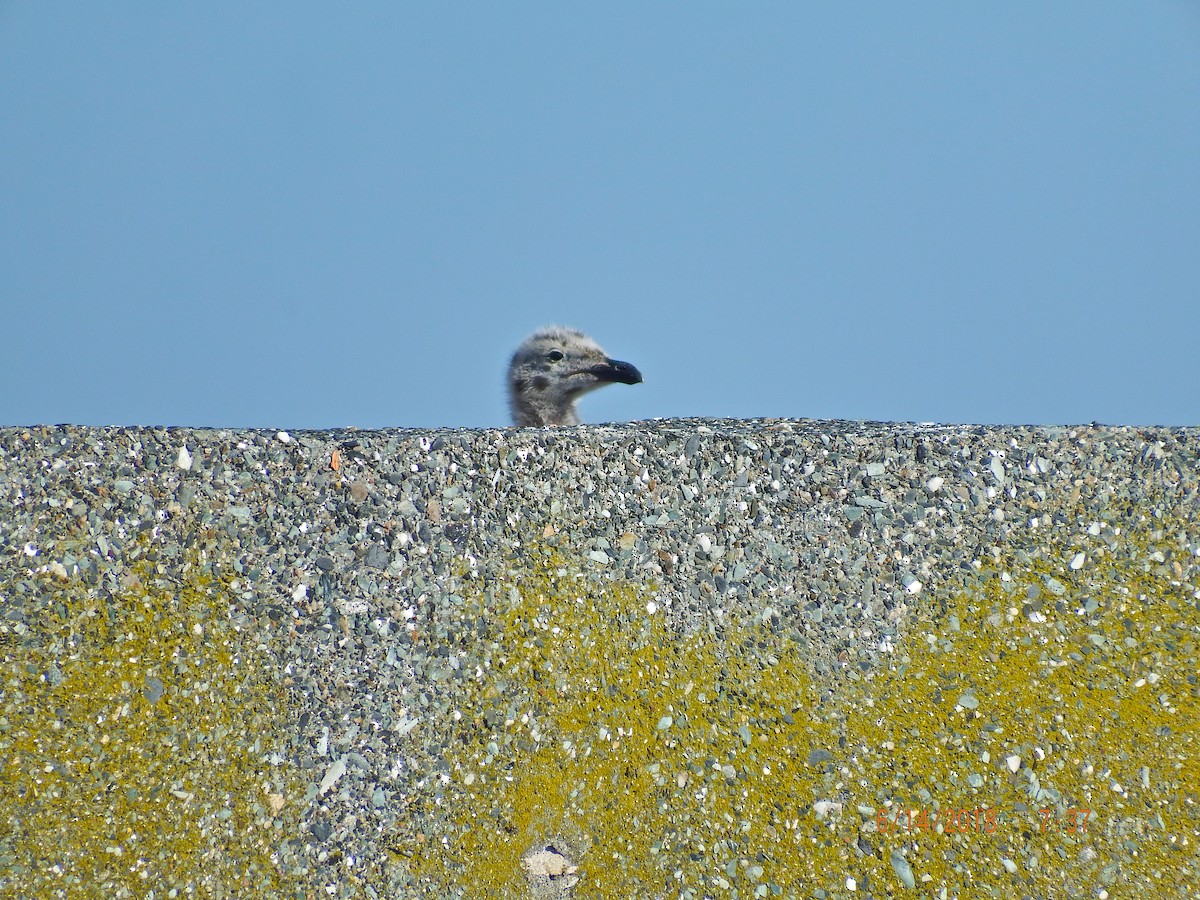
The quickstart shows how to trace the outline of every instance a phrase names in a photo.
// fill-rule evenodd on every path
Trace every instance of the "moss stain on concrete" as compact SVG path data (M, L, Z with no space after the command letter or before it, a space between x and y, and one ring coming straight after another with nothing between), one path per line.
M1119 896L1131 888L1148 896L1194 896L1200 893L1200 608L1196 588L1179 577L1195 569L1186 535L1158 524L1142 526L1114 541L1115 554L1057 547L1034 558L1022 553L984 573L979 589L922 606L907 625L905 645L895 664L852 685L847 694L847 751L843 763L854 804L863 807L848 829L873 848L857 862L870 883L899 886L892 854L903 856L921 890L937 896Z
M445 798L454 830L410 863L420 880L435 891L460 890L468 896L517 897L526 895L519 858L530 846L559 835L586 855L576 897L678 896L701 884L778 896L790 878L814 874L804 851L811 840L831 840L828 828L804 829L804 838L784 839L802 826L796 804L810 804L825 787L823 764L828 732L799 652L767 628L737 627L682 639L671 633L661 610L650 610L651 593L633 585L602 583L576 575L567 557L549 550L507 587L508 601L496 614L498 643L463 707L473 710L453 756L451 779Z
M565 842L580 864L576 898L679 897L1042 896L1117 896L1118 885L1135 885L1157 897L1200 893L1200 747L1200 616L1196 588L1179 577L1194 570L1186 535L1159 522L1141 526L1072 569L1072 550L1044 547L982 572L975 589L915 603L891 666L826 686L814 680L784 630L758 621L684 638L670 629L647 588L588 579L562 550L545 549L499 590L494 629L464 692L457 735L447 748L448 772L427 822L438 831L405 864L429 896L524 897L521 853L545 840Z
M275 851L297 831L303 788L284 753L289 727L285 691L261 651L229 618L231 583L205 576L202 565L182 566L183 581L173 581L162 567L142 559L125 572L114 595L103 597L66 569L37 575L36 592L23 595L26 626L17 640L10 630L0 658L3 701L0 736L0 895L38 898L85 896L181 896L242 897L299 895L299 879L279 865ZM18 596L11 584L4 589L10 603Z

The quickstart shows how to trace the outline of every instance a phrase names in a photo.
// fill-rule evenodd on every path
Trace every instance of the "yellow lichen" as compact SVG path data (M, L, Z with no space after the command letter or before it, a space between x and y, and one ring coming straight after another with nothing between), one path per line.
M279 845L296 831L304 791L285 754L288 716L285 691L254 642L230 620L230 586L187 566L170 574L142 560L125 570L116 593L104 597L78 578L45 574L23 598L27 625L19 641L8 641L1 655L5 717L0 730L0 895L28 897L107 896L181 896L191 893L228 897L279 896L295 892L295 878L273 858ZM5 588L7 602L16 602L16 588Z
M1073 567L1078 546L1017 548L968 589L920 595L907 616L890 665L827 684L808 671L809 652L773 618L680 633L656 607L653 588L586 578L565 550L545 550L463 604L464 629L450 634L455 676L437 681L438 703L452 701L452 714L428 721L427 749L440 757L397 811L394 884L424 896L526 897L522 856L544 840L569 855L576 897L1088 896L1127 885L1152 897L1200 895L1200 685L1196 679L1200 629L1193 558L1182 525L1158 522L1107 538ZM141 563L99 579L113 591L103 597L62 566L49 568L31 594L6 585L5 600L23 606L23 631L4 634L0 737L0 896L147 895L276 896L301 894L308 874L276 852L298 833L303 788L284 760L292 724L284 691L258 645L263 630L231 619L231 584L205 575L201 565ZM365 887L342 882L343 894L363 895Z
M971 590L926 598L910 613L892 666L819 687L805 666L805 650L767 624L754 623L686 637L671 630L646 589L585 579L562 553L547 550L504 587L460 698L462 718L447 749L445 782L418 816L433 840L404 856L416 883L429 896L527 897L519 857L539 841L566 841L583 876L571 895L579 898L849 896L867 889L883 896L1085 895L1123 883L1143 885L1153 896L1191 896L1199 889L1200 693L1195 675L1200 625L1195 589L1153 560L1146 536L1124 536L1118 553L1098 554L1081 570L1031 562L985 573ZM1036 558L1053 559L1062 548L1043 548Z
M1146 533L1123 536L1116 554L1101 552L1072 569L1064 548L1050 548L1040 559L1064 559L1062 565L1018 561L986 573L978 589L923 606L908 624L901 661L847 691L847 777L852 800L867 812L859 832L876 851L858 864L877 883L900 885L890 860L893 851L905 855L920 885L954 896L977 896L987 889L1005 894L1091 895L1115 884L1142 886L1149 896L1195 896L1200 887L1200 694L1197 682L1200 613L1194 588L1155 562Z
M513 582L506 607L495 611L497 645L463 706L471 711L454 754L444 803L451 811L448 831L410 865L432 895L456 888L469 896L518 897L526 895L518 859L532 844L560 834L586 852L575 897L687 896L736 889L746 896L779 896L818 876L811 848L834 839L829 828L804 812L828 789L825 759L835 738L821 713L799 650L766 627L740 626L684 638L672 632L660 610L649 611L650 593L628 585L605 585L574 576L563 557L551 551Z

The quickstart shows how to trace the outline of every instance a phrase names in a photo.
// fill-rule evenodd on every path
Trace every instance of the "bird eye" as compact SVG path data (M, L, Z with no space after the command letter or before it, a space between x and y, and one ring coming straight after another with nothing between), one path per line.
M556 362L561 360L564 358L564 354L559 350L552 350L547 353L547 358L551 361Z

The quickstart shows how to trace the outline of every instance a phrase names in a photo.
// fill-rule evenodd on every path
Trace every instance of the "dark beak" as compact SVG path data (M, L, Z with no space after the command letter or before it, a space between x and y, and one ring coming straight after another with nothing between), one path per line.
M632 385L643 381L640 371L630 363L611 359L607 359L605 363L594 366L589 370L597 379L607 382L615 382Z

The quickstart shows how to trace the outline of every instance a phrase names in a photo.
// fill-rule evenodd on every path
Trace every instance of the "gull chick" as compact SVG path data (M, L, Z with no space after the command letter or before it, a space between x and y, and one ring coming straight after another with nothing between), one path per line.
M642 375L632 364L610 358L593 340L578 330L551 325L539 330L527 338L514 353L508 369L508 384L511 408L515 426L522 427L580 424L574 403L583 394L610 383L636 384L642 382Z

